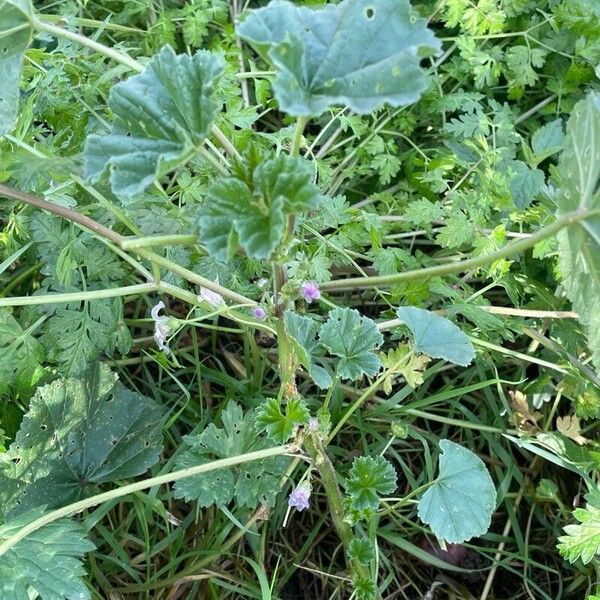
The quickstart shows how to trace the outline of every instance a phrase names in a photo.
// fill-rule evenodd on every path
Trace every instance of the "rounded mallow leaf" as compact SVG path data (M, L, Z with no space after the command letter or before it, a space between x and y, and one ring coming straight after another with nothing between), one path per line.
M496 491L491 477L482 460L471 451L449 440L443 439L439 444L442 451L439 460L439 474L437 478L420 499L418 506L418 517L429 526L436 537L450 543L460 543L484 534L489 528L496 503Z
M317 116L332 106L344 104L357 113L368 114L386 103L397 108L417 101L428 85L426 73L420 66L421 58L439 53L440 43L426 25L426 20L418 17L408 0L344 0L337 4L314 9L283 0L275 0L266 7L245 12L237 28L238 34L254 46L259 53L277 68L277 76L273 88L281 110L295 116Z

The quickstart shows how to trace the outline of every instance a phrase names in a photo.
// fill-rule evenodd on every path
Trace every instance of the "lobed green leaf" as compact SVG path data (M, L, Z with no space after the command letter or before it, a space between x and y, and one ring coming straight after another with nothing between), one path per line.
M65 505L89 493L97 485L137 476L145 472L158 460L162 446L162 419L160 407L152 400L129 390L119 383L108 367L102 365L89 373L84 380L61 379L38 389L32 400L14 442L5 454L0 455L0 489L1 509L3 513L20 514L30 509L42 506L52 507Z
M87 539L81 526L70 520L63 519L51 523L28 535L0 557L0 599L5 600L22 600L38 597L42 600L87 600L91 598L90 591L84 582L85 571L82 561L83 555L96 547ZM30 522L42 514L38 511L32 511L0 527L0 541L4 541L17 532Z
M111 90L108 104L115 118L111 133L107 135L92 135L88 137L85 149L85 175L92 183L97 181L109 170L112 191L126 202L142 192L157 178L190 159L209 133L218 108L216 87L224 66L222 58L207 51L199 51L194 56L176 55L171 46L165 46L149 63L144 72L114 86Z
M297 5L284 0L274 0L266 7L245 12L237 28L239 35L250 43L275 66L278 72L273 88L281 109L294 116L316 116L335 105L347 105L356 113L367 114L386 103L397 107L416 102L427 86L427 79L419 64L420 60L439 51L440 43L426 26L426 20L419 18L413 11L408 0L344 0L338 4L315 9Z

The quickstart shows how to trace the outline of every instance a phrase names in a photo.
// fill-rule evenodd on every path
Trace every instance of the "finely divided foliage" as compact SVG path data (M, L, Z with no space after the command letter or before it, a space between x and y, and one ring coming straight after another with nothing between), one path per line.
M593 0L424 0L414 8L408 0L190 1L171 3L87 2L0 0L0 191L3 227L0 237L0 600L84 600L96 596L285 597L302 587L328 597L431 597L439 583L454 595L473 564L485 575L480 597L547 597L586 586L600 553L600 494L595 483L600 460L595 437L600 409L600 165L600 29ZM580 480L537 480L541 457L580 476ZM572 566L558 571L546 534L560 520L559 552ZM414 560L452 573L435 581ZM567 508L586 485L586 505L570 514ZM498 582L507 567L518 584ZM66 15L49 14L62 4Z

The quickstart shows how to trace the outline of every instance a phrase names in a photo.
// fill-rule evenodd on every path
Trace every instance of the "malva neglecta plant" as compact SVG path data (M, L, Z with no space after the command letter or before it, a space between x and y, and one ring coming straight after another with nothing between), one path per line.
M0 309L0 600L104 598L456 598L595 598L600 562L600 454L596 437L600 415L600 71L600 14L593 0L447 0L411 5L408 0L349 0L322 2L191 0L187 2L40 2L0 0L0 193L3 218Z

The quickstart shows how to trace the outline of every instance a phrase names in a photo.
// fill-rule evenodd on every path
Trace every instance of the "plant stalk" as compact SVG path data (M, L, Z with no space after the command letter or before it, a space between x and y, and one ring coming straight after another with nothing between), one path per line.
M333 524L343 546L347 563L352 571L363 577L369 577L368 569L357 561L349 559L347 553L354 536L353 528L344 520L345 514L343 506L343 496L337 481L336 472L320 440L313 435L307 435L304 441L304 445L320 475L322 484L327 497L328 506Z
M51 293L39 295L0 298L0 307L17 306L26 306L52 304L87 301L150 293L157 291L160 287L153 283L148 283L107 289L86 291L70 293Z
M337 291L361 289L367 289L375 287L388 287L402 282L468 271L481 267L492 262L518 254L532 247L539 242L555 235L565 227L576 224L597 213L598 211L578 210L559 217L555 222L537 231L527 238L519 239L494 252L473 258L454 262L441 264L431 267L406 271L392 275L365 277L359 277L329 281L320 285L321 291Z

